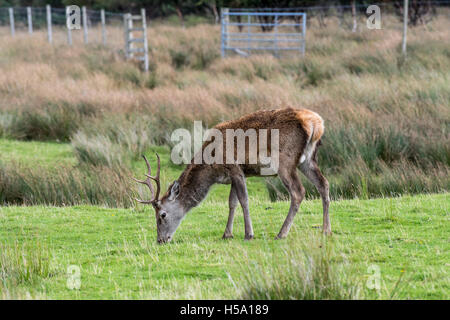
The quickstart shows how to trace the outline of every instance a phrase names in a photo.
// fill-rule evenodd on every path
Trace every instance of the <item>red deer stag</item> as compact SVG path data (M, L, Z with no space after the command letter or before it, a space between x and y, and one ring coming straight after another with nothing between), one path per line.
M222 123L214 128L225 134L228 129L240 130L278 129L278 164L277 171L272 174L278 176L290 194L291 202L289 212L276 238L281 239L287 236L299 207L305 195L305 190L297 174L297 167L313 183L319 192L322 199L323 209L323 234L331 234L331 226L329 216L329 185L327 180L322 174L317 163L317 152L324 129L323 119L316 113L305 109L284 108L284 109L258 111L235 120ZM178 226L189 210L198 205L206 196L211 186L216 183L232 185L229 197L229 216L223 238L232 238L233 224L235 210L238 200L243 210L245 226L245 240L251 240L254 235L249 211L248 198L245 177L250 176L261 176L260 171L261 163L253 164L248 164L248 156L245 157L245 163L219 164L197 164L193 161L189 164L178 179L170 185L167 192L159 200L160 188L160 160L157 154L158 166L156 175L151 177L151 168L145 156L144 157L148 170L147 180L135 180L140 183L147 185L152 194L152 200L135 200L145 204L151 204L154 208L156 213L157 233L157 242L162 243L171 241ZM151 180L156 181L156 193L153 186ZM203 151L210 142L205 142L202 147ZM269 145L265 151L271 153Z

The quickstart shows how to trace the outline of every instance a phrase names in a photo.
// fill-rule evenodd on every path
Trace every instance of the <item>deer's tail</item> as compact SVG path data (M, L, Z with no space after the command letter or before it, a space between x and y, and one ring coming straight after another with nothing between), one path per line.
M306 134L307 138L306 144L300 159L300 164L306 161L306 160L310 160L313 154L316 147L317 142L319 142L324 132L324 122L321 116L314 112L309 110L304 109L296 111L296 118L301 124Z

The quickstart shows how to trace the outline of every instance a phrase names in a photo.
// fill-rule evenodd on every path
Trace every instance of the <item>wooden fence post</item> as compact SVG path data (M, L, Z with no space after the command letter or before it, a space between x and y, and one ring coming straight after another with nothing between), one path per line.
M51 11L51 7L50 5L46 5L47 20L48 38L49 43L52 43L52 24Z
M31 7L27 7L27 15L28 29L28 33L31 34L33 33L32 18L32 14Z
M106 34L105 17L105 13L104 9L101 9L101 18L102 34L102 41L103 45L106 45Z
M84 6L82 7L83 25L83 29L84 43L87 44L88 42L88 31L87 20L87 16L86 7Z
M13 8L9 8L9 12L10 26L11 34L14 38L15 34L15 30L14 17L14 12Z

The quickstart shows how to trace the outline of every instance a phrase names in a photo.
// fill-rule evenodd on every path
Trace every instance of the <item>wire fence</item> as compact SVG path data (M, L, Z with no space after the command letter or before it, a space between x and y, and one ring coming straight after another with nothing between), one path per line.
M318 6L300 7L278 8L229 8L229 12L284 12L307 13L307 24L309 29L311 23L314 22L314 27L325 27L329 19L333 18L338 20L338 24L340 28L355 31L355 24L360 24L367 19L367 8L374 5L380 8L383 15L390 14L398 15L401 18L402 10L403 0L400 1L362 4L346 5L338 4L334 4ZM425 0L421 1L410 1L409 20L415 23L425 23L439 13L439 9L444 8L450 8L450 0ZM449 11L445 11L447 15ZM270 31L271 28L266 28Z
M17 33L27 34L33 38L46 35L47 41L52 44L66 43L70 46L82 44L100 44L116 51L122 52L125 58L142 62L144 72L149 70L148 44L145 8L140 15L136 15L108 12L101 10L89 10L85 7L72 6L65 8L52 8L48 5L44 8L0 8L0 25L9 25L10 31L10 36L15 37ZM139 20L140 26L133 27L133 20Z
M67 21L67 17L66 8L40 7L14 7L10 8L0 7L0 26L9 27L12 35L25 32L31 33L38 31L46 30L49 34L49 41L58 43L65 42L70 42L71 35L66 25ZM91 10L87 9L82 12L86 12L86 25L81 28L85 34L87 32L89 36L83 39L86 42L93 43L108 42L108 36L105 40L102 36L102 33L97 30L102 24L102 11L104 15L104 27L109 29L114 28L118 29L119 34L123 28L123 21L124 14L120 13L115 13L101 10ZM73 32L75 40L78 36Z
M256 43L262 44L269 43L275 44L275 52L278 53L281 44L274 29L281 25L287 26L292 23L292 27L285 32L303 36L285 43L284 47L288 47L286 43L300 42L303 46L297 50L304 54L305 28L309 30L326 26L329 21L337 19L339 28L355 32L366 26L368 4L357 4L353 5L336 5L305 7L275 8L229 8L227 28L224 32L222 20L222 53L223 57L228 47L245 48L251 50L258 47ZM66 8L54 8L48 7L17 7L9 8L0 6L0 26L6 27L0 29L0 34L7 32L12 35L40 31L40 35L46 34L49 42L57 44L66 43L76 45L83 43L97 43L123 50L127 57L127 52L133 49L140 40L134 39L132 35L124 35L127 33L124 18L128 15L124 13L118 13L101 10L92 10L84 8L81 31L71 33L66 26L67 18ZM410 21L418 24L425 23L438 12L449 16L450 9L450 0L437 0L435 1L410 1ZM372 4L380 7L383 15L390 13L397 14L397 25L401 26L401 1L386 3L376 3ZM234 45L227 40L227 32L242 44ZM250 25L248 21L250 12L256 13ZM251 40L255 37L248 35L258 33L259 40ZM285 13L280 15L270 15L274 12ZM127 42L134 42L131 47ZM444 7L449 10L439 10ZM267 37L260 35L267 33ZM288 13L296 13L289 16ZM387 27L383 23L383 28Z
M229 8L230 12L237 11L244 11L267 12L275 11L278 12L305 12L310 14L314 14L314 12L335 12L346 11L350 12L354 8L362 12L369 6L376 5L382 8L393 11L396 6L403 3L403 0L387 2L373 2L361 4L355 3L354 5L332 4L328 5L312 6L301 6L281 8L273 7L244 8ZM414 1L414 6L415 5L448 6L450 7L450 0L424 0L422 1ZM410 5L413 4L411 1Z
M404 1L400 1L363 4L348 5L338 4L334 4L318 6L279 8L229 8L229 13L236 12L286 12L307 13L307 23L313 20L318 21L319 26L325 24L326 17L333 17L338 19L340 27L352 29L353 20L352 15L354 14L359 21L367 16L366 10L369 5L374 5L379 6L382 10L383 14L390 13L394 13L399 11L399 5ZM450 0L425 0L421 1L410 1L410 6L421 6L420 10L427 9L426 15L433 14L436 9L443 7L450 7ZM33 28L38 29L46 27L46 7L32 7ZM27 26L27 8L21 7L13 7L14 13L14 19L18 30L26 30ZM66 19L65 12L66 8L51 8L52 18L52 22L54 26L64 26ZM105 11L105 16L107 25L120 25L123 21L123 17L125 13L118 13ZM101 23L101 11L87 9L88 27L95 26ZM8 7L0 7L0 26L9 26L10 22ZM214 23L214 16L210 21Z
M46 28L46 7L30 7L32 14L33 28L39 29L40 28ZM14 14L14 19L17 27L22 28L26 28L27 24L27 7L12 7ZM55 26L66 26L66 8L55 8L51 7L52 23ZM101 23L101 10L94 10L86 9L89 26L94 26ZM119 24L123 23L123 19L124 13L117 13L105 11L104 10L107 23L114 24ZM0 26L10 26L9 11L9 7L0 7Z

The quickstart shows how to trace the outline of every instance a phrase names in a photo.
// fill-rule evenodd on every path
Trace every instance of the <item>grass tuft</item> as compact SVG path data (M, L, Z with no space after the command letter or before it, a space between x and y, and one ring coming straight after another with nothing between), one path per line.
M61 166L47 170L38 166L31 167L15 164L0 164L0 204L7 204L34 205L39 204L64 206L82 204L92 204L113 207L130 207L134 204L131 180L132 175L127 169L115 167L114 169L102 166L87 166L76 168L69 166Z
M49 250L45 248L38 242L32 245L16 241L12 245L0 244L0 282L4 285L7 283L11 284L15 286L23 284L32 284L39 280L51 277L53 273L50 263L51 256Z
M361 285L349 270L348 262L335 254L331 244L313 235L308 244L303 243L293 247L284 246L280 251L269 254L263 252L251 257L248 265L242 265L243 279L238 283L242 290L241 298L247 300L324 300L362 299Z

